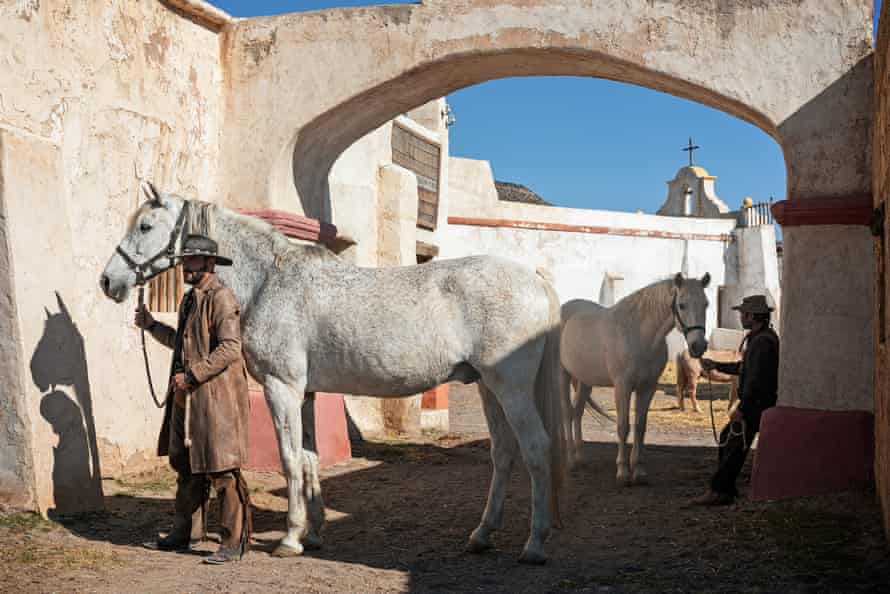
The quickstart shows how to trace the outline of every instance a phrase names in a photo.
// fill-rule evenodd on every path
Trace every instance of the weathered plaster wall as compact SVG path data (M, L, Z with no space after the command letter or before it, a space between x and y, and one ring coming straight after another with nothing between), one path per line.
M780 405L829 410L872 410L874 403L873 393L874 347L872 307L864 307L861 302L873 296L872 245L866 227L840 226L787 227L783 230L784 266L782 293L782 340L780 366Z
M398 114L457 89L494 78L539 74L596 76L629 82L679 95L722 109L757 125L778 139L788 155L790 195L835 194L868 187L868 140L870 65L871 0L741 1L732 2L647 0L522 0L429 0L419 5L371 7L293 14L240 21L229 38L227 61L231 66L227 111L230 123L224 148L225 185L231 196L262 196L272 205L300 206L310 216L329 217L327 171L340 153L354 141Z
M6 207L8 156L6 147L8 143L8 133L0 129L0 377L2 381L0 388L0 502L17 507L32 508L35 504L34 463L31 446L30 419L22 375L23 369L19 325L11 248L8 226L9 217Z
M392 124L387 123L354 143L338 159L331 171L330 182L332 201L331 221L337 226L338 235L355 243L342 256L361 266L376 266L379 260L378 247L378 211L380 203L379 169L391 162L391 144Z
M115 306L98 290L98 276L124 232L127 215L139 204L138 179L149 177L166 190L211 200L216 197L222 77L217 32L182 16L159 2L112 3L95 0L65 3L6 3L0 6L0 125L3 140L4 200L19 329L20 366L18 370L30 423L37 496L40 511L94 508L101 505L100 475L113 475L159 463L153 452L160 416L148 398L137 333L131 322L134 302ZM156 383L164 384L169 354L152 347Z

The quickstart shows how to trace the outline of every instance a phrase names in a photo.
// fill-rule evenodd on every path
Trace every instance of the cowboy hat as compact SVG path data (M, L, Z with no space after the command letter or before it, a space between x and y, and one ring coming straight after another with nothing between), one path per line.
M218 246L215 241L205 236L196 234L189 234L183 242L179 256L180 258L188 256L204 256L216 258L216 263L223 266L232 266L232 260L218 254Z
M731 308L736 310L755 314L765 314L774 311L774 308L770 307L767 302L766 296L761 294L744 297L742 303Z

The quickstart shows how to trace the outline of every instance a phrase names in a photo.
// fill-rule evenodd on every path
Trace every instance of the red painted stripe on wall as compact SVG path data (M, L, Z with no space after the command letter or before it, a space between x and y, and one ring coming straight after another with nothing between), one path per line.
M872 219L874 206L872 196L868 194L850 196L815 198L797 198L776 202L772 207L773 218L782 226L833 225L861 225L870 226Z
M467 217L448 217L448 223L454 225L496 227L580 233L675 239L729 242L734 240L731 234L701 234L613 227L597 226L573 225L554 223L499 219L487 219Z

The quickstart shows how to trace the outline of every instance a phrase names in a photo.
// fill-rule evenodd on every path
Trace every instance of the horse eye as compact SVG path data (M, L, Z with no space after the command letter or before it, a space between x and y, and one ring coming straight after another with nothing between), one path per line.
M142 222L140 226L140 231L143 233L147 233L152 229L152 225L146 222Z
M685 310L686 308L686 304L684 303L682 303L678 306L680 310Z

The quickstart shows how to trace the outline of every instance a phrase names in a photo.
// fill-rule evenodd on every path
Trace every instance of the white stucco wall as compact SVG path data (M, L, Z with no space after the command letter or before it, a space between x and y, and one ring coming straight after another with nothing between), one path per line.
M728 328L741 329L737 312L731 310L731 307L741 302L744 297L755 294L765 294L770 305L775 309L772 320L777 332L781 327L781 289L776 248L776 237L774 225L764 225L756 227L738 228L733 233L736 239L730 255L738 261L737 275L726 282L728 286L725 292L725 299L722 304L724 325Z
M685 247L683 240L630 237L522 229L451 225L440 254L440 258L453 258L479 254L490 254L505 257L534 267L543 266L552 273L561 303L578 297L599 302L606 274L623 276L623 294L615 296L621 298L655 281L674 275L682 270ZM724 282L723 243L710 241L689 241L688 274L699 278L709 271L713 281L707 292L710 302L716 305L716 287ZM716 309L710 306L708 313L708 329L712 329L716 323Z
M500 255L532 266L543 266L553 274L561 303L578 297L600 302L609 275L623 278L615 284L621 292L615 298L620 298L653 282L682 272L698 278L710 272L712 280L707 292L712 305L708 313L709 330L716 325L716 288L725 282L727 267L723 257L728 243L714 240L632 236L615 234L459 224L454 220L459 217L477 220L524 222L620 230L641 230L700 236L729 236L735 224L732 220L690 218L566 208L498 201L489 162L452 157L450 182L451 212L452 221L442 244L440 257L451 258L480 254Z

